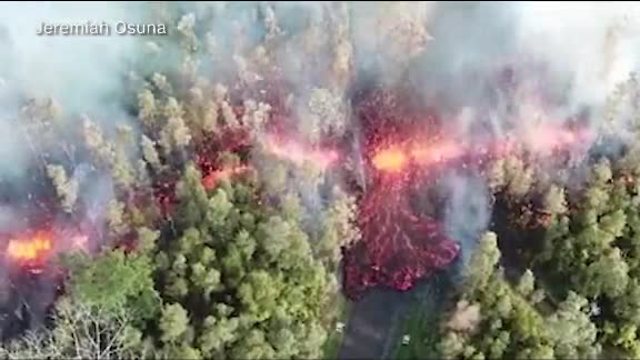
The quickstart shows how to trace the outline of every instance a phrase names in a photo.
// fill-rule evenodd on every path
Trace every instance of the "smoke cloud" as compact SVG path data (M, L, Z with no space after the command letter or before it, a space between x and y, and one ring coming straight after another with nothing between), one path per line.
M69 112L101 112L100 110L119 108L113 100L121 90L121 80L131 59L126 59L135 53L136 37L128 36L38 36L37 32L43 22L51 24L84 24L88 22L99 23L105 22L112 25L119 21L140 22L141 16L134 6L129 4L101 2L86 4L63 2L59 3L3 3L0 15L1 40L4 52L0 58L0 75L3 79L4 86L23 96L42 98L54 97Z
M515 17L519 25L515 34L520 50L548 63L553 72L568 79L571 84L568 95L570 107L585 106L602 106L606 98L618 84L628 79L630 73L636 71L639 64L637 53L640 49L640 6L634 3L614 2L591 2L583 3L562 2L553 4L533 3L522 3L515 7Z
M489 199L489 191L484 181L477 177L467 175L455 174L451 174L447 182L448 201L445 216L445 227L449 236L459 242L461 246L461 257L463 265L467 263L475 247L476 241L482 233L486 230L490 220L491 206Z
M480 124L485 124L494 131L502 131L531 113L531 106L543 106L534 99L545 98L558 108L542 109L560 118L585 107L599 109L618 82L625 81L638 64L635 53L640 45L640 6L622 3L448 3L413 3L301 4L276 3L272 5L252 3L182 4L176 10L192 14L197 32L210 34L210 45L225 62L202 62L204 71L218 78L251 64L256 46L267 38L281 36L283 45L275 45L275 61L305 103L315 88L348 86L338 73L353 70L361 76L373 76L389 83L408 83L423 99L424 103L450 116L455 128L468 134L476 133ZM112 119L127 118L118 97L122 90L122 79L131 68L141 40L131 36L89 37L37 37L36 32L42 22L67 23L88 21L114 23L118 21L144 22L152 12L150 5L99 2L90 4L63 3L27 4L3 3L0 18L0 41L4 48L0 61L0 94L3 100L1 113L3 120L13 115L16 102L25 97L54 97L68 113L91 112ZM2 142L1 154L23 154L25 149L7 139ZM213 28L198 28L198 20L215 18ZM529 107L514 116L512 106Z

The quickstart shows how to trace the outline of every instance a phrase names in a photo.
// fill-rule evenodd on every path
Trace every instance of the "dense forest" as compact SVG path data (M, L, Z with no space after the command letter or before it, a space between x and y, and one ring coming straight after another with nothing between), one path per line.
M345 250L355 248L378 235L380 246L375 251L397 250L389 262L411 258L412 274L390 280L359 278L364 289L381 283L407 290L416 278L447 267L460 250L467 260L448 289L445 304L418 326L405 352L411 358L640 358L640 146L637 122L638 80L632 75L608 97L606 110L591 120L599 138L582 158L556 143L569 147L569 129L558 140L544 157L531 149L504 151L498 146L440 157L437 163L477 173L486 185L490 221L470 247L442 237L440 253L405 239L431 228L421 221L444 217L442 209L450 193L437 191L447 180L430 180L436 170L411 173L398 182L390 175L375 188L354 154L359 151L355 133L367 134L369 123L383 119L391 125L371 132L373 138L392 128L395 135L417 134L426 129L407 86L412 72L361 79L388 68L398 71L411 66L430 36L419 24L421 14L376 23L384 43L393 43L368 68L358 56L375 58L352 43L357 24L350 23L355 4L322 4L292 20L302 7L280 8L279 18L271 5L156 4L144 8L146 22L169 24L169 35L140 38L128 72L119 74L119 92L107 100L123 108L119 120L68 111L53 98L30 98L19 103L16 133L33 152L26 170L28 181L2 180L2 206L18 204L32 217L30 228L56 228L50 245L47 232L30 232L32 240L7 245L2 282L38 277L51 284L52 299L39 320L2 334L1 358L317 359L335 356L340 330L347 320L343 270ZM402 201L425 202L414 213L403 214L405 203L392 199L406 189L398 185L423 176L425 185L410 185L419 195L398 195ZM372 165L393 174L406 160L395 152ZM402 252L388 244L394 233L376 221L385 218L393 227L412 226L411 231L399 229ZM2 285L1 305L4 310L21 285ZM632 118L626 141L616 139L622 119ZM364 226L359 217L366 207L381 208ZM400 10L388 4L375 16ZM425 159L411 149L414 163ZM424 257L439 266L423 266Z

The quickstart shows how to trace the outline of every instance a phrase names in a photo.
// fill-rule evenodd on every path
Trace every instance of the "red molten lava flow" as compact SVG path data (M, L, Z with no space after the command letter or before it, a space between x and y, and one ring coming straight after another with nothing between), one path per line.
M438 154L438 149L446 149L437 145L420 147L415 144L403 142L394 142L375 147L370 159L371 170L375 173L375 181L368 189L360 203L358 221L362 236L362 240L346 251L344 259L344 289L347 296L356 300L367 288L379 285L387 286L402 291L410 289L416 281L444 268L454 260L459 252L459 245L444 235L437 222L432 218L413 212L410 203L411 191L414 175L420 166L462 155L462 151L453 148Z
M346 295L355 300L368 288L379 285L383 285L402 291L410 289L416 281L444 268L454 260L459 252L459 245L445 236L434 219L413 213L409 204L409 197L402 187L382 183L366 193L361 203L358 222L364 239L348 250L344 259L344 287Z

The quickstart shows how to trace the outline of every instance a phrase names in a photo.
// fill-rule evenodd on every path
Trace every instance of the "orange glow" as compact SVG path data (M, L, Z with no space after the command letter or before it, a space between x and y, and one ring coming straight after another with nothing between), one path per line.
M297 165L301 165L304 163L310 163L322 169L326 169L336 161L339 157L337 151L330 149L315 149L303 144L290 139L283 140L279 140L274 136L269 136L268 134L264 144L267 152L280 158L291 162Z
M411 150L411 155L414 161L420 164L430 164L454 159L464 155L465 151L463 147L452 141L446 141L430 146L414 146Z
M52 241L50 233L43 231L39 231L29 238L19 238L10 240L6 252L9 257L15 261L24 262L40 261L46 258L52 248Z
M409 160L404 152L400 148L396 147L392 147L377 152L372 159L373 164L377 169L390 172L397 172L403 170L407 164Z
M390 172L397 172L402 171L411 163L426 166L455 159L464 155L469 150L453 141L444 141L430 145L413 144L406 150L401 145L393 145L377 152L372 159L373 164L378 170Z
M248 170L247 166L241 165L243 166L238 166L217 170L207 175L202 179L202 183L204 187L208 190L212 189L217 185L219 181L230 178L232 176L240 174Z

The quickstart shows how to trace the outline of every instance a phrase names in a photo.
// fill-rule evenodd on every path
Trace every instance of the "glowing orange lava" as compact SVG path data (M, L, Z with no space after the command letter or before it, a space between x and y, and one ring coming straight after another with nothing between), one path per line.
M463 156L468 150L453 141L442 141L444 142L437 143L430 146L418 145L414 145L411 150L412 159L418 164L427 165L444 161L452 160Z
M45 259L52 249L53 245L51 234L45 231L39 231L27 238L21 238L11 239L7 247L6 252L7 256L12 260L24 263L27 262L39 262Z
M407 147L397 144L392 145L376 152L372 159L373 166L378 170L390 173L397 173L405 170L410 163L425 166L431 165L460 158L470 151L466 148L453 141L443 141L432 144L427 144L415 143Z
M202 182L203 186L208 190L213 189L221 180L230 178L232 176L241 174L247 171L249 167L244 165L236 166L235 167L225 168L211 172L211 173L203 177Z
M512 133L504 138L472 146L465 145L453 140L424 141L410 140L410 143L404 142L395 142L387 143L384 147L376 149L371 160L376 170L388 173L399 173L407 170L410 165L415 165L424 170L433 165L464 159L469 162L469 157L487 156L501 157L527 150L540 156L550 156L555 151L560 151L575 147L581 144L590 144L593 140L593 133L587 129L570 129L546 125L530 128L528 132L519 137L521 144L517 143Z
M291 162L297 165L301 165L304 163L310 163L322 169L325 169L332 165L339 157L337 151L330 149L313 148L310 146L291 139L278 140L274 135L267 135L264 144L267 152L280 158Z
M398 172L404 170L404 169L408 162L409 158L401 148L395 146L378 151L373 157L372 160L373 165L379 170L390 172Z

